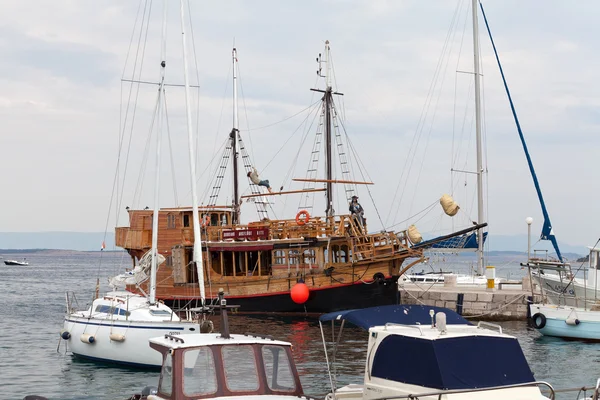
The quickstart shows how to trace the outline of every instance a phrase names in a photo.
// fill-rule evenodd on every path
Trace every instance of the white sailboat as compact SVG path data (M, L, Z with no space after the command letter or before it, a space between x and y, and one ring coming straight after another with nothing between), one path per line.
M156 274L158 266L166 259L157 252L159 206L160 160L162 118L162 108L164 104L165 49L163 45L160 67L160 79L157 103L158 132L156 142L156 169L154 195L154 208L152 224L152 248L142 259L133 272L111 279L112 283L131 280L138 284L149 278L149 294L145 296L124 291L113 291L95 299L87 310L80 311L72 309L72 298L67 293L67 311L61 336L67 343L68 349L75 355L90 359L146 367L161 367L163 356L149 347L149 339L161 336L200 333L200 325L197 320L190 319L191 313L186 313L187 319L183 320L170 308L156 300ZM190 169L194 221L199 221L197 203L194 148L189 101L189 82L188 78L184 10L182 1L181 6L181 20L186 102L187 128L189 141ZM204 287L200 246L201 242L199 224L194 222L194 262L198 270L200 290L204 300ZM163 43L166 35L166 0L163 12ZM145 276L149 265L149 277Z

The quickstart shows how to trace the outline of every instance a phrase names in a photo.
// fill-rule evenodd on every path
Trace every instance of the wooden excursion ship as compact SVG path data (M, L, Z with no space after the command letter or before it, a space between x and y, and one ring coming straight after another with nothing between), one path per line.
M407 232L382 231L368 234L366 220L360 215L336 214L333 209L333 184L345 184L347 201L353 196L356 184L371 184L347 179L335 179L332 172L332 154L334 146L339 149L336 138L332 138L332 125L337 126L337 114L333 101L334 94L327 72L322 76L326 78L326 90L317 90L323 94L320 111L323 124L322 140L325 146L325 179L318 179L314 176L293 180L304 182L304 189L269 193L250 181L251 194L243 197L239 193L238 170L239 154L247 174L253 170L238 129L237 111L237 56L233 49L234 122L208 205L183 208L160 208L158 222L158 252L167 259L157 274L156 297L170 304L200 304L200 284L203 280L207 299L216 299L218 288L223 288L227 298L239 305L242 312L324 312L397 303L397 279L413 265L423 261L423 247L412 247ZM129 210L129 227L116 227L116 245L127 250L134 264L151 248L153 210ZM310 205L300 209L294 219L270 219L267 210L268 202L260 200L271 196L325 191L327 201L325 216L312 215ZM229 162L233 168L233 205L217 206L218 191ZM243 198L251 199L256 205L259 217L257 221L241 224L240 207ZM202 231L201 260L194 261L194 225ZM139 292L147 290L147 282L127 286L128 291ZM329 66L329 42L325 42L325 60L317 59ZM299 295L291 296L297 284L300 288ZM196 262L201 262L204 268L197 268ZM197 271L202 271L200 280ZM351 176L343 173L342 178Z

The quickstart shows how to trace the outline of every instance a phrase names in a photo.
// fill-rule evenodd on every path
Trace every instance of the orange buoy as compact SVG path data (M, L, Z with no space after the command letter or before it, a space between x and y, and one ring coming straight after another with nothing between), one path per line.
M290 295L293 301L298 304L302 304L306 302L308 300L309 296L309 289L305 283L301 282L299 282L293 286L291 290Z

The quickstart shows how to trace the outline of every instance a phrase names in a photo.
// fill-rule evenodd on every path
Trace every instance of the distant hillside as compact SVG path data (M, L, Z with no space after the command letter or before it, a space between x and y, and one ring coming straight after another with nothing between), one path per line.
M115 249L114 240L114 233L108 233L104 239L105 234L100 232L0 232L0 249L14 250L21 249L55 249L85 251L96 251L100 250L103 240L105 240L106 250L111 250Z

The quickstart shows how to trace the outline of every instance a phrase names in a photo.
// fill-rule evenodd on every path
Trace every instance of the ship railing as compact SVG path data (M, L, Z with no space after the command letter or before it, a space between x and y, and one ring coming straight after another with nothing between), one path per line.
M567 388L561 389L555 389L552 385L545 381L538 381L507 385L482 388L462 389L440 390L425 392L406 394L395 396L389 396L371 399L374 400L389 400L412 399L418 399L436 396L440 400L448 395L455 394L462 394L493 391L498 390L531 387L537 387L542 391L548 391L548 398L552 400L556 399L556 393L577 393L576 399L580 399L582 394L585 399L589 399L596 400L600 399L600 379L596 382L596 386ZM591 397L587 396L591 390ZM329 394L327 397L332 398Z

